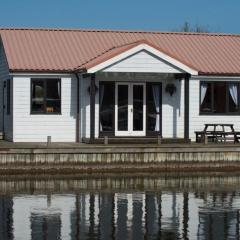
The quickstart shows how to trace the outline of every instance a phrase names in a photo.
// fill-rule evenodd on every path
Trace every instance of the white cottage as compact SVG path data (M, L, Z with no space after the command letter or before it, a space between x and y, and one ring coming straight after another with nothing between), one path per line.
M0 130L4 135L4 139L15 142L46 142L49 136L53 142L96 142L101 140L106 136L113 139L136 139L155 138L160 135L164 139L188 141L195 140L195 131L203 129L205 123L225 123L234 124L235 128L240 130L240 35L156 32L93 30L33 29L0 29Z

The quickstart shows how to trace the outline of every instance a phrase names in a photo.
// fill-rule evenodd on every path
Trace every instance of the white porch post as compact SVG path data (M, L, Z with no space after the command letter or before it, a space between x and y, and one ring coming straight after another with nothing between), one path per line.
M184 80L184 138L185 142L189 142L189 80L191 75L190 74L186 74Z

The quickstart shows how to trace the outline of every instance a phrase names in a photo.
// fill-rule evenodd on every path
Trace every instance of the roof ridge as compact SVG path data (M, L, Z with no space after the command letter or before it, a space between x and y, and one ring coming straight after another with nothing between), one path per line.
M196 32L187 32L167 31L162 31L134 30L106 29L99 29L71 28L31 28L25 27L27 28L21 27L17 28L5 27L7 28L1 27L0 26L0 31L19 31L54 31L61 31L83 32L104 32L127 33L133 33L152 34L164 34L169 35L173 34L180 35L195 35L200 36L198 35L209 36L220 36L227 37L225 36L234 37L240 37L240 34L215 32L200 33Z

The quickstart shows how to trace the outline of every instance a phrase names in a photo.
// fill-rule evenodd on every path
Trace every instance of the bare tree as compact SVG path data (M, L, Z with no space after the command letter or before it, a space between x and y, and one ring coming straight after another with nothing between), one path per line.
M182 27L179 27L181 28L177 31L184 32L190 32L205 33L210 32L208 26L205 26L197 24L195 26L191 26L189 23L190 22L185 22Z

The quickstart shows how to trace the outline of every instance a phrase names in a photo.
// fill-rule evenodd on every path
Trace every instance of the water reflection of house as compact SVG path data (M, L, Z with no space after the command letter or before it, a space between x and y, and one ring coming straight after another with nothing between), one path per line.
M52 213L48 214L46 211L46 213L40 214L36 213L32 213L30 218L31 224L31 239L37 240L46 239L61 239L61 231L60 233L61 227L61 217L60 213Z
M71 195L33 196L15 197L13 200L13 223L14 235L26 239L37 239L44 235L46 239L53 235L68 239L84 239L88 238L93 239L99 236L103 239L111 238L122 239L137 239L143 236L147 238L156 238L157 236L168 237L178 237L187 233L186 223L182 220L184 215L188 221L188 212L184 214L184 195L179 193L166 193L159 194L149 193L148 194L142 193L99 193L95 194L87 193L80 193L75 196Z
M205 196L205 202L203 207L199 209L199 218L198 237L201 239L219 239L217 240L226 239L239 239L239 208L234 207L234 200L233 195L219 194L214 193Z
M233 200L225 199L218 197L213 198L206 196L203 198L191 193L165 192L154 193L148 192L147 194L142 192L130 193L111 193L107 192L95 193L82 193L74 195L53 195L49 196L43 195L23 197L14 197L11 204L9 200L9 209L13 208L10 219L10 225L4 228L12 227L13 231L13 237L18 237L18 239L51 239L53 236L65 239L142 239L143 237L147 239L155 239L159 238L166 239L196 239L197 235L201 239L209 239L212 235L214 240L219 234L228 237L236 237L239 221L238 217L238 212L234 211L222 212L216 211L216 207L231 209L234 204ZM215 207L215 212L209 212L210 207ZM223 225L227 230L218 228ZM4 217L0 219L2 221L7 218ZM2 207L1 211L5 212Z
M209 212L199 212L199 230L198 235L200 239L219 239L217 240L226 239L228 236L228 239L237 239L239 229L238 227L239 221L239 215L238 211L235 210L231 211L214 210L209 210Z
M38 239L37 235L42 229L42 233L45 239L46 238L55 234L59 235L64 239L70 239L71 229L71 220L70 215L71 211L75 211L75 197L71 195L64 196L58 195L54 195L50 197L44 195L42 196L37 196L21 197L21 196L13 198L13 234L16 239Z
M6 239L10 240L13 239L12 230L12 226L13 220L12 216L13 212L12 210L13 202L11 197L9 197L3 196L5 197L0 197L0 239Z
M92 218L95 211L99 212L99 225L95 234L99 234L104 239L113 236L117 239L136 239L144 237L148 238L155 238L160 235L165 236L180 236L182 229L182 222L181 220L183 208L183 194L177 194L173 195L168 193L155 195L154 193L136 193L130 194L126 193L108 194L101 193L99 196L93 195L85 196L90 202L89 209L95 209L92 214ZM85 223L90 224L88 229L96 229L95 225L91 227L91 224L96 224L91 219L90 215L85 214ZM91 231L80 234L83 238L92 233ZM89 200L96 197L100 200L98 202ZM86 212L90 213L93 211L92 210ZM82 225L81 225L80 229L83 230ZM86 201L82 200L82 204ZM87 224L83 224L85 228Z

